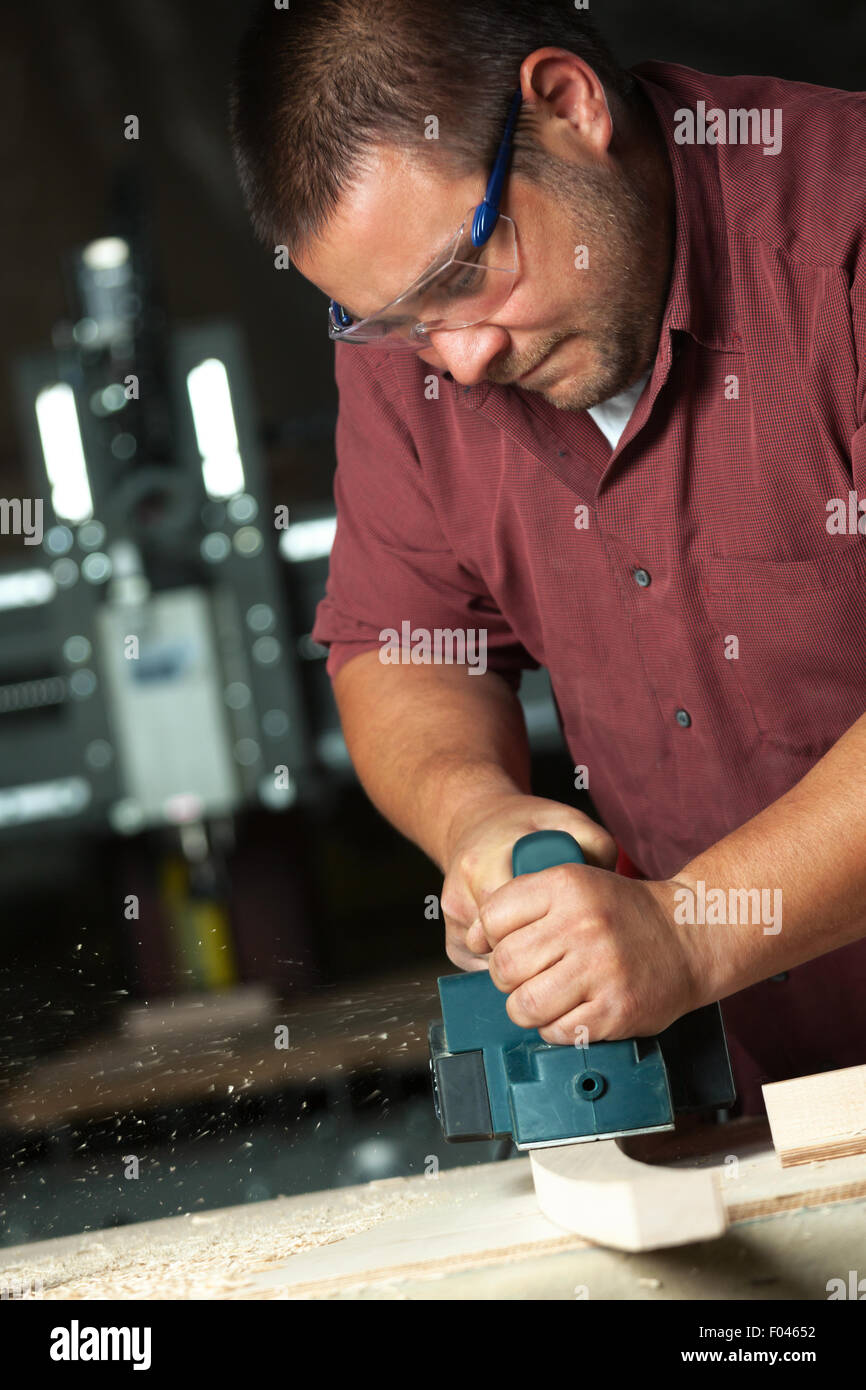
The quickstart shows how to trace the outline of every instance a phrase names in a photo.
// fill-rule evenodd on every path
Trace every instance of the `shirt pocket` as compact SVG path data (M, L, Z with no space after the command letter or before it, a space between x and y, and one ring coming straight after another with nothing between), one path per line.
M764 740L776 747L802 753L823 754L866 710L866 544L857 539L815 558L788 561L719 557L698 562L706 614L720 641L721 664L729 681L736 681ZM737 638L737 655L725 659L726 651L734 649L730 639Z

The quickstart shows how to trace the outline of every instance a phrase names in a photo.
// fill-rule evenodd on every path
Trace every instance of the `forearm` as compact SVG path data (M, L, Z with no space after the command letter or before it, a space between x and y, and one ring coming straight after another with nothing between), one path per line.
M780 930L765 924L689 925L685 930L703 934L702 947L709 997L719 998L858 939L866 935L866 715L845 734L795 787L751 820L689 862L673 881L696 891L699 880L709 889L780 891L781 912Z
M530 756L521 705L508 683L491 671L478 676L459 666L398 666L382 664L375 650L354 658L340 670L333 685L345 736L355 769L369 797L386 818L427 853L445 872L462 820L505 795L530 793Z

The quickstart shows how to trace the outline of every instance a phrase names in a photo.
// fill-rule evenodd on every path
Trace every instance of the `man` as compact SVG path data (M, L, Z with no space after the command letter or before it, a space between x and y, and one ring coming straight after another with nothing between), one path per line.
M760 1110L760 1082L866 1060L866 423L866 106L863 96L765 78L721 78L658 62L621 72L583 15L561 0L334 0L294 4L285 12L265 4L242 46L233 95L233 136L243 188L257 231L329 297L339 395L336 543L314 637L330 647L329 668L353 762L374 804L441 866L448 957L464 969L489 968L514 1020L557 1044L656 1033L689 1009L722 999L743 1110ZM531 794L527 736L516 692L522 667L548 667L566 739L605 825ZM510 850L520 835L546 827L571 831L589 863L510 880ZM620 847L646 878L611 873Z

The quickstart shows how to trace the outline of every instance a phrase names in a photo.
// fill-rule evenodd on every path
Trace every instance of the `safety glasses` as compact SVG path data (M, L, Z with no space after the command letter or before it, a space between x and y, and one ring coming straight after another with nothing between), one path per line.
M429 335L433 332L470 328L487 320L506 302L514 286L519 267L515 222L499 210L521 96L519 90L511 100L506 126L482 203L468 212L456 234L428 268L407 290L373 315L356 321L338 302L329 302L329 337L334 341L416 351L431 344Z

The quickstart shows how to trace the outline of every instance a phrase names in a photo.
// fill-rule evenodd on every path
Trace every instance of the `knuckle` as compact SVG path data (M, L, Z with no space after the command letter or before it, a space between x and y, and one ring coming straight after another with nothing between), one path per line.
M565 1034L562 1026L559 1022L555 1022L539 1028L538 1031L543 1040L552 1044L557 1044L562 1045L565 1039Z
M556 892L563 892L574 886L577 882L579 865L568 863L554 866L549 870L552 890Z
M440 900L440 904L442 912L446 919L456 919L460 913L461 903L456 893L453 892L446 886L441 895Z
M528 982L523 984L509 996L507 1008L512 1021L523 1027L536 1025L541 1016L539 1013L537 992L532 983Z
M603 931L611 940L615 940L616 920L616 913L612 904L607 901L595 903L594 914L599 930Z
M610 1029L619 1037L627 1037L634 1036L637 1028L639 1013L637 1001L632 991L627 989L622 989L609 1001L608 1012L610 1023Z
M492 943L497 939L496 913L489 903L481 904L478 910L477 915L482 927L487 940Z
M459 880L466 884L471 882L477 867L477 856L467 849L460 852L455 863L452 867L451 872Z
M513 948L506 940L495 947L492 954L492 960L497 974L507 987L511 988L520 983L520 976L514 956Z
M441 910L446 919L458 923L465 922L467 926L472 919L468 914L470 908L470 902L465 891L452 881L446 880L440 896L440 904Z
M583 938L584 949L589 945L601 970L619 972L620 956L615 934L613 914L605 907L593 904L592 908L586 913L578 924L578 930Z
M465 934L466 925L453 916L445 914L444 919L444 928L446 939L450 939L455 940L462 939Z
M599 892L596 884L590 884L585 892L584 896L586 921L596 931L606 933L612 928L615 922L615 915L613 905L603 893Z

